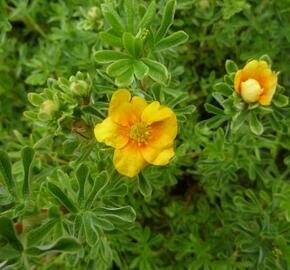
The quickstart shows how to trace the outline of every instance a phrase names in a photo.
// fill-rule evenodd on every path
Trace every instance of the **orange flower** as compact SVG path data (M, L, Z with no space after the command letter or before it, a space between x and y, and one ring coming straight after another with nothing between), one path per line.
M268 66L267 62L263 61L253 60L246 64L246 65L243 69L238 71L235 75L234 83L234 87L237 92L240 93L245 102L250 103L254 102L258 102L262 105L270 105L272 99L275 93L277 85L277 76Z
M115 148L113 162L118 172L129 177L134 177L143 169L146 164L160 165L164 165L168 164L169 160L174 156L173 143L177 133L177 123L175 113L169 108L161 105L157 100L149 104L141 97L137 96L132 97L129 91L125 89L119 89L113 95L110 102L108 117L101 123L96 125L94 132L97 140Z

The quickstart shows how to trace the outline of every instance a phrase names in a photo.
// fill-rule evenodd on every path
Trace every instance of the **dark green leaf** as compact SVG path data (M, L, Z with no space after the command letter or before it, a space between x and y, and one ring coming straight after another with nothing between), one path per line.
M50 245L40 246L28 248L26 251L26 253L32 256L37 256L50 252L71 252L73 253L78 251L81 249L81 245L77 239L72 237L63 237L59 239L54 243Z
M16 234L13 223L12 222L9 218L5 217L0 217L0 235L2 235L9 243L13 248L19 251L22 251L23 249L22 243L21 243Z
M176 47L184 43L188 40L188 35L183 31L178 31L162 39L156 44L155 48L158 50L162 50L174 47Z
M12 175L11 166L10 160L7 153L2 150L0 150L0 171L2 174L6 185L8 190L12 196L16 196L16 184L14 179Z
M33 160L35 152L34 151L31 147L26 146L26 147L23 148L21 152L22 159L24 171L24 178L22 192L24 197L29 195L30 191L31 173L31 164Z
M75 213L78 211L74 204L71 201L61 189L53 183L52 182L48 182L48 189L49 191L56 200L68 210L71 212Z
M221 109L211 104L207 103L205 103L204 106L206 111L210 113L220 115L224 115L224 111Z
M155 42L159 42L165 35L173 22L176 6L176 0L169 0L166 4L164 12L162 18L161 24L157 32L156 39L155 37Z
M57 219L52 219L50 220L38 227L28 232L27 237L27 245L30 246L34 245L35 243L39 242L48 235L55 225L57 221Z
M1 247L0 250L0 261L2 261L14 259L18 257L18 259L21 255L21 254L18 250L11 248ZM6 268L2 268L0 269L4 269ZM0 267L2 266L1 264Z

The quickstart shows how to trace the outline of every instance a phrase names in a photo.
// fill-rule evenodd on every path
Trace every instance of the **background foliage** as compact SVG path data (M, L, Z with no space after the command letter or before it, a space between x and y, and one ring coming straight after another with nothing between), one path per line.
M210 269L218 270L243 269L290 269L290 129L290 113L288 102L290 79L290 0L252 0L180 0L176 1L92 0L52 1L25 0L0 0L0 7L0 257L0 269ZM92 131L94 125L106 117L109 97L117 87L129 87L135 95L144 95L148 101L156 99L173 109L178 116L179 132L176 142L176 156L166 168L149 166L134 180L119 175L112 168L112 150L95 141ZM270 108L254 105L246 106L233 91L232 81L238 65L241 69L248 59L261 57L272 64L273 70L280 71L277 93Z

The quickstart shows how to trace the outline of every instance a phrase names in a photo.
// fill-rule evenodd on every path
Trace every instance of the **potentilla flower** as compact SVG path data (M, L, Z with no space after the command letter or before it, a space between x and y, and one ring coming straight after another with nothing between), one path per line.
M240 93L245 102L249 103L258 102L262 105L270 105L273 97L275 93L277 85L277 75L268 66L267 62L263 61L252 60L242 69L235 74L234 85L235 90Z
M165 165L169 163L170 159L174 156L173 143L177 133L177 126L176 115L170 108L161 105L157 100L149 104L141 97L137 96L131 96L130 92L126 89L119 89L113 95L110 102L108 117L101 123L96 125L94 131L97 141L102 142L109 146L115 148L113 160L114 165L118 172L129 177L134 177L144 168L146 164L161 165Z

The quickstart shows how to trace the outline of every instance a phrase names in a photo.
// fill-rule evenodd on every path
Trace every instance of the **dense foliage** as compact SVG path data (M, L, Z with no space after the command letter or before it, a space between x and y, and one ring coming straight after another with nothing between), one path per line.
M290 0L152 0L67 0L63 1L35 0L0 0L0 269L144 269L202 270L290 269L290 108L288 104L290 81ZM93 130L95 126L107 117L110 99L117 88L129 88L133 96L141 96L149 103L155 100L170 108L177 115L178 133L174 144L175 156L167 166L148 165L138 176L131 178L120 174L114 169L112 148L96 141ZM257 103L246 103L234 88L234 75L252 59L264 61L278 74L278 85L270 107Z

